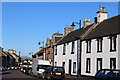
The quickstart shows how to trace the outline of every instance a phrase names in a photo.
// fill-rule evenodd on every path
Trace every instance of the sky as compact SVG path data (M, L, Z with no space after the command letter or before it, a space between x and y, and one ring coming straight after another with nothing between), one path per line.
M106 7L106 11L108 12L108 18L118 15L118 2L3 2L2 5L2 46L6 51L9 49L13 49L17 50L17 55L19 51L21 52L21 56L27 56L31 57L32 56L28 54L32 52L35 53L36 53L41 45L38 45L38 42L46 41L47 38L51 38L53 33L59 32L65 34L63 33L64 31L65 25L71 25L73 21L77 23L80 19L83 23L84 18L90 18L92 23L94 22L94 17L98 16L97 15L96 13L99 9L99 6L103 6ZM79 27L80 26L76 25L75 29L78 29Z

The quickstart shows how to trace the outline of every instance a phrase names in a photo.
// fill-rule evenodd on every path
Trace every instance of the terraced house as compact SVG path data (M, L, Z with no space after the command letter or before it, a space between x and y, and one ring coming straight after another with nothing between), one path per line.
M75 75L81 75L94 76L96 72L100 69L120 69L120 53L119 55L120 50L118 50L120 45L120 24L120 15L115 16L110 18L107 18L107 14L109 14L105 11L105 7L100 6L100 10L97 13L97 17L94 18L94 23L91 23L89 18L87 21L85 18L84 23L84 27L83 27L80 29L79 29L72 31L63 37L56 45L54 49L54 64L57 66L62 66L65 68L65 72L68 74Z
M83 40L82 43L82 51L81 54L82 52L81 62L82 60L81 65L82 65L81 68L81 74L83 75L94 76L97 71L101 69L120 69L120 15L115 16L107 19L107 12L103 11L105 10L99 9L101 10L97 12L97 19L95 23L97 25L91 30L93 31L88 31L86 35L81 36ZM101 6L100 8L102 8Z

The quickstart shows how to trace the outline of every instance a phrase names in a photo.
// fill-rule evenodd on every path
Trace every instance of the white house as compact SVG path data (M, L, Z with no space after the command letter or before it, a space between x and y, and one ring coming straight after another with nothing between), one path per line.
M96 24L94 28L90 31L87 32L86 35L81 36L82 40L82 44L81 48L82 46L81 59L81 75L94 76L97 71L101 69L120 69L120 49L119 51L120 47L120 15L112 17L107 19L107 11L106 13L103 7L100 7L100 11L97 12L97 17L95 24Z
M80 59L80 35L82 35L94 24L89 24L92 22L88 21L91 19L86 20L85 18L86 21L84 21L85 27L84 27L80 29L75 30L71 32L70 32L66 35L59 41L58 42L55 47L54 50L54 65L57 66L63 66L65 68L65 72L68 74L73 75L80 75L81 72L80 71L81 62ZM88 25L90 26L87 26Z

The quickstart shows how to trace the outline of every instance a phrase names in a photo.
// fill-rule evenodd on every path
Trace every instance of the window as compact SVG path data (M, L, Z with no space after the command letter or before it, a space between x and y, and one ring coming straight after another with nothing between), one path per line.
M76 62L73 62L73 73L76 73Z
M91 40L88 40L86 41L87 45L87 53L91 53Z
M110 58L110 69L116 69L116 58Z
M65 55L65 42L63 45L63 55Z
M55 46L55 55L57 55L57 46Z
M75 45L73 40L72 44L72 48L71 52L72 50L71 54L74 54L74 49Z
M91 69L90 64L90 58L87 58L86 61L86 73L90 73L90 67Z
M57 62L55 62L55 66L57 66Z
M100 39L97 39L97 52L102 52L102 38L98 38Z
M110 36L110 51L116 51L116 36Z
M65 62L62 63L63 68L65 68Z
M102 58L97 58L97 71L101 69L102 69Z

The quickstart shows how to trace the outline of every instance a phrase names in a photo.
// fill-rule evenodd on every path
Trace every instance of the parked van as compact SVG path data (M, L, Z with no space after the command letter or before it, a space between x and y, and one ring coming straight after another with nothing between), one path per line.
M34 60L32 64L32 76L42 77L43 76L43 72L44 72L46 68L51 66L50 62L47 60L43 60L37 59L39 60Z

